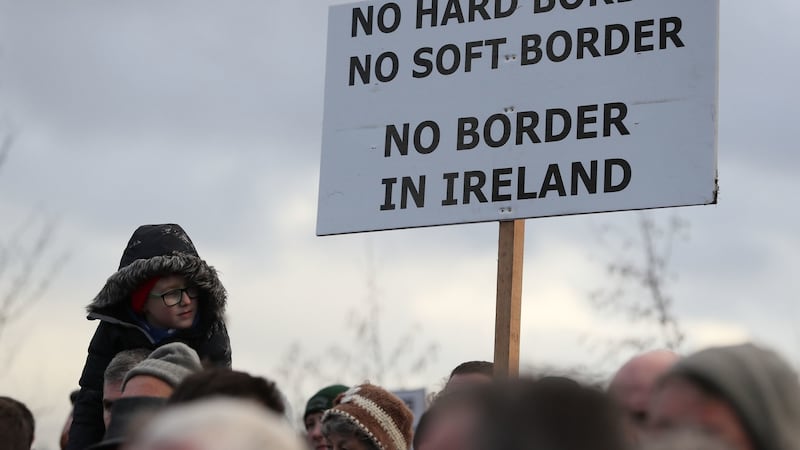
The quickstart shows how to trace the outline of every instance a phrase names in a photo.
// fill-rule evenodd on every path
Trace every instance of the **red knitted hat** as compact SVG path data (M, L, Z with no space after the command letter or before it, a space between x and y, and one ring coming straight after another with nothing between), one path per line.
M160 278L161 277L153 277L145 282L137 289L131 294L131 306L134 312L138 314L142 312L144 305L151 291Z

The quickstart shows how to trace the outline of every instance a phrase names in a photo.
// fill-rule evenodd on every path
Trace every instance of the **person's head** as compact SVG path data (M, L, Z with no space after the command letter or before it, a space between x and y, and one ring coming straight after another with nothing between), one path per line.
M259 449L280 450L306 450L303 442L291 427L279 416L253 402L230 398L211 398L189 403L171 406L155 419L149 422L133 441L132 450L249 450Z
M86 450L116 450L129 443L135 434L164 407L167 399L156 397L125 397L117 400L112 407L111 420L101 441L91 446Z
M445 392L439 395L428 409L420 418L414 434L413 449L418 450L465 450L471 448L470 445L474 437L472 433L477 424L478 408L478 401L484 390L489 388L489 384L483 384L473 389L458 389Z
M401 399L382 388L371 384L363 384L352 388L337 397L332 408L324 413L322 421L323 432L332 450L409 450L412 442L413 414Z
M673 376L666 380L660 387L654 401L654 410L652 414L652 424L658 431L681 429L701 430L718 436L738 450L756 450L744 424L732 406L714 389L697 380L680 376Z
M28 408L22 403L10 397L0 396L0 442L3 442L3 450L30 450L34 439L35 423L33 416Z
M647 414L652 392L657 380L680 358L677 354L668 350L657 350L638 355L627 361L614 375L609 385L608 392L619 407L627 436L630 443L635 443L641 440L646 430L648 418Z
M133 349L123 351L114 356L107 367L104 373L103 396L103 417L106 429L108 428L111 417L111 410L114 402L122 396L122 386L125 375L139 363L147 358L150 353L148 349Z
M122 397L157 397L166 398L170 396L183 379L191 374L202 370L202 365L196 351L184 343L174 342L162 346L150 353L147 358L139 363L125 375L122 387Z
M322 433L321 419L325 411L331 408L336 397L346 391L349 387L338 384L325 387L313 395L306 404L303 420L308 442L312 450L327 450L327 443Z
M706 349L682 359L669 370L658 383L650 405L650 425L654 433L688 428L702 430L718 437L737 450L773 450L800 448L800 386L795 371L774 352L749 344Z
M186 377L177 387L168 400L168 404L176 404L187 403L211 397L230 397L254 401L260 405L278 414L285 414L286 408L283 398L275 383L264 378L253 376L244 372L223 368L209 368Z
M484 361L468 361L458 365L452 371L444 390L452 390L467 386L473 386L492 382L494 366L492 362Z
M560 377L546 377L536 380L525 379L510 380L492 385L484 394L479 404L474 437L474 450L517 450L538 449L561 450L619 450L627 448L616 408L604 392L590 387L583 386L571 379Z
M223 321L227 294L214 269L199 257L197 250L186 232L178 224L159 224L155 225L142 225L135 230L124 251L117 272L112 275L87 309L91 313L126 319L133 313L153 327L163 329L183 329L201 325L205 327Z

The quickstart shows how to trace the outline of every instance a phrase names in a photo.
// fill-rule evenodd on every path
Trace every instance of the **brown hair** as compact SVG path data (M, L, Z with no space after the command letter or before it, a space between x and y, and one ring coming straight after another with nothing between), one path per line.
M33 416L29 409L22 403L10 397L0 396L0 442L4 442L4 449L11 450L29 450L33 442L34 435L35 423Z
M264 378L250 375L244 372L223 368L214 368L201 371L188 376L179 384L167 402L173 404L187 403L198 399L219 396L254 400L268 409L279 414L284 414L286 408L282 396L275 383Z
M522 450L532 448L545 448L555 450L620 450L626 448L621 423L616 409L605 393L598 389L584 386L571 379L563 377L545 377L537 380L527 379L510 381L492 386L480 401L478 427L476 438L478 450Z

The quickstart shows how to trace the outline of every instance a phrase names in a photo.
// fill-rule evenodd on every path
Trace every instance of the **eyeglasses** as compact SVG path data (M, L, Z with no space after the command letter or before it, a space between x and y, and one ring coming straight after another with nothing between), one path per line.
M178 288L170 290L161 294L150 294L151 297L161 297L163 302L168 308L179 304L182 300L184 291L188 297L193 300L198 298L200 293L197 287L187 287L185 288Z

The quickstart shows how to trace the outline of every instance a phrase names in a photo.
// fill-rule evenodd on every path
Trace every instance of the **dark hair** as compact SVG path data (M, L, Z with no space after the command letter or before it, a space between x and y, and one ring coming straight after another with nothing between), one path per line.
M479 406L479 415L476 439L478 450L521 450L533 448L544 448L554 450L617 450L626 449L624 435L618 413L609 397L601 390L584 386L571 379L563 377L547 377L536 380L527 379L510 381L495 385L485 392Z
M450 376L451 378L455 375L471 374L474 373L487 375L491 377L493 374L494 368L492 362L484 361L468 361L460 364L453 369Z
M345 436L351 436L365 444L366 450L380 450L375 443L367 434L348 418L339 414L329 414L323 417L322 428L322 433L327 439L330 434L339 434Z
M33 415L27 407L22 403L9 397L0 396L0 442L4 442L4 450L30 450L34 436L35 423Z
M279 414L284 414L286 408L282 396L275 383L264 378L250 375L244 372L223 368L210 368L187 376L177 387L168 400L168 404L174 404L187 403L198 399L219 396L254 400L268 409Z
M137 349L133 349L121 351L115 355L109 363L104 372L104 383L122 383L128 371L147 358L151 351L142 347Z

